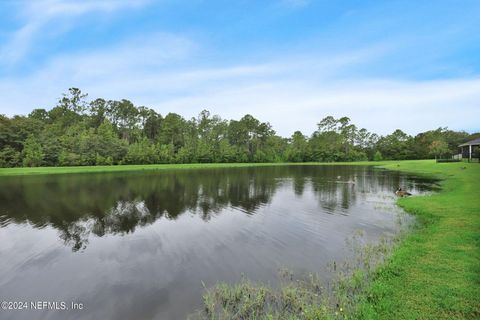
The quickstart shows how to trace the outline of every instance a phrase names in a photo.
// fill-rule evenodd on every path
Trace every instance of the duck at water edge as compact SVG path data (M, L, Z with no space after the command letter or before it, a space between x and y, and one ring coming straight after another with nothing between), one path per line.
M412 194L406 191L399 187L396 191L395 194L398 196L403 197L407 196L411 196Z

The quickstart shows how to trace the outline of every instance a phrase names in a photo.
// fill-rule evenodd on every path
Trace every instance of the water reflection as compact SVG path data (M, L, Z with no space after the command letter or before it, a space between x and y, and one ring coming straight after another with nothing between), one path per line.
M186 212L200 216L207 223L213 215L222 213L226 207L237 208L249 215L253 214L261 207L269 203L277 190L291 181L294 194L301 197L306 189L310 186L320 206L325 213L335 213L348 214L348 209L364 194L381 193L393 193L398 186L404 186L413 192L421 192L432 188L432 181L366 167L324 166L280 166L276 167L194 170L161 172L110 174L91 174L47 176L13 177L0 179L0 226L6 226L11 223L21 224L28 223L37 228L51 226L58 230L60 239L74 251L86 249L91 234L101 237L107 234L121 235L135 232L136 228L149 225L162 218L174 220Z
M75 301L84 303L86 307L82 312L55 313L47 312L40 314L33 312L2 313L2 319L163 319L183 319L201 304L202 283L209 286L219 281L236 282L243 273L250 279L271 282L275 281L278 268L285 267L296 273L321 271L327 262L348 257L349 251L345 249L345 239L358 229L364 230L368 240L394 233L399 212L394 205L394 192L400 185L414 193L430 190L432 181L367 167L333 166L283 166L275 167L194 170L121 174L89 174L0 178L0 293L5 301Z

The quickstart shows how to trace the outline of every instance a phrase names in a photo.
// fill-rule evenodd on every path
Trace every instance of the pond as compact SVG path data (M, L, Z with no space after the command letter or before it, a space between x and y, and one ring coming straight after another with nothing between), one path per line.
M83 310L57 311L40 310L2 311L1 319L183 319L202 305L203 286L211 286L220 281L233 282L240 280L243 275L250 279L271 283L275 282L279 268L287 268L295 272L321 272L329 261L347 258L350 253L344 241L357 230L363 230L366 237L373 241L381 236L395 234L400 210L394 206L396 188L403 186L415 195L431 191L435 181L367 166L319 166L309 165L135 172L130 173L50 175L0 178L0 299L8 301L57 301L81 303Z

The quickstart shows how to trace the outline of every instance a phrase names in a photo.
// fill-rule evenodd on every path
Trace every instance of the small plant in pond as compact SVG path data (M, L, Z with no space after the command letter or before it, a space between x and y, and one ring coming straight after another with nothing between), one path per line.
M189 318L192 319L210 319L214 320L241 319L270 319L274 320L293 319L303 320L318 319L349 319L354 314L358 298L372 278L377 267L385 262L396 240L395 238L382 238L376 243L365 242L363 230L358 230L351 238L347 239L347 247L354 252L352 259L344 261L333 261L327 265L332 275L331 280L321 279L317 274L313 273L297 277L287 269L279 269L279 284L275 287L261 283L252 282L245 278L235 284L220 283L210 288L206 288L203 296L204 308Z

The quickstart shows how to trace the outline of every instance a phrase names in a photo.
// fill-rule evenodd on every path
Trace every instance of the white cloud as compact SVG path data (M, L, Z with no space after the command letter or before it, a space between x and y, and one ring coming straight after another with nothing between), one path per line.
M6 43L0 47L0 64L7 66L12 66L19 62L28 52L32 47L35 41L40 41L42 34L47 31L47 27L58 20L67 21L71 23L74 18L93 12L99 12L110 13L117 10L131 8L139 7L145 4L147 0L85 0L81 1L73 0L36 0L30 1L20 2L19 12L19 17L23 22L22 27L12 33ZM50 32L59 32L59 25L50 28ZM67 27L64 31L68 30Z
M57 56L30 75L0 79L0 114L25 114L38 107L50 108L58 97L69 87L76 86L89 93L91 98L102 97L109 99L128 98L136 104L152 107L162 113L177 112L186 117L192 117L205 108L226 118L238 118L249 112L264 121L270 121L279 134L287 136L298 129L309 135L315 129L316 123L327 115L348 116L359 126L385 135L398 127L412 134L441 126L448 126L453 129L480 129L477 120L480 116L480 78L420 81L387 79L355 78L344 79L344 75L350 68L370 62L383 52L384 48L369 48L345 54L306 56L286 56L264 63L231 65L220 67L200 67L197 62L192 68L192 57L199 49L196 43L188 38L160 33L141 38L127 39L124 43L92 52Z
M357 125L382 134L391 133L395 128L400 128L412 134L442 126L448 126L454 129L480 129L477 120L480 116L480 79L439 81L392 81L361 79L346 81L323 81L315 83L301 79L286 81L270 80L240 87L233 86L214 92L164 101L159 105L162 110L184 110L189 112L193 109L199 110L199 106L209 107L212 112L238 117L248 112L264 120L269 120L282 135L288 135L298 129L309 135L315 129L316 123L327 115L350 117Z
M191 59L201 48L189 38L163 32L127 39L122 43L92 51L54 56L30 74L0 79L0 112L8 115L25 114L38 107L50 108L59 96L71 86L80 87L92 97L115 99L127 98L137 104L154 107L163 114L172 111L191 118L204 108L225 118L238 118L249 112L264 121L270 121L281 135L289 135L298 128L308 135L315 129L315 124L326 115L349 116L358 125L383 134L401 128L413 133L441 126L449 126L455 129L480 129L475 121L480 115L480 79L454 79L442 81L413 81L389 79L352 78L345 80L345 76L352 67L368 65L392 49L387 45L379 45L341 54L320 54L305 56L287 54L262 63L203 67ZM11 41L1 48L3 63L18 61L30 47L34 38L51 22L60 18L77 17L90 12L108 12L143 5L145 1L110 0L104 1L44 0L31 2L21 11L26 24L13 35ZM306 5L306 1L286 1L291 5Z
M164 33L157 33L142 37L137 37L133 39L129 39L120 44L100 50L84 52L74 54L58 56L47 64L39 74L43 74L50 75L54 70L60 77L65 73L71 75L73 81L83 84L89 83L89 81L111 81L118 77L125 78L140 72L146 75L157 72L170 64L187 59L196 49L196 44L189 39Z
M141 6L145 4L146 0L84 0L80 1L74 0L37 0L28 2L25 8L25 12L30 16L38 15L51 17L63 15L67 15L71 16L84 14L93 11L102 11L107 12L125 8L132 8Z

